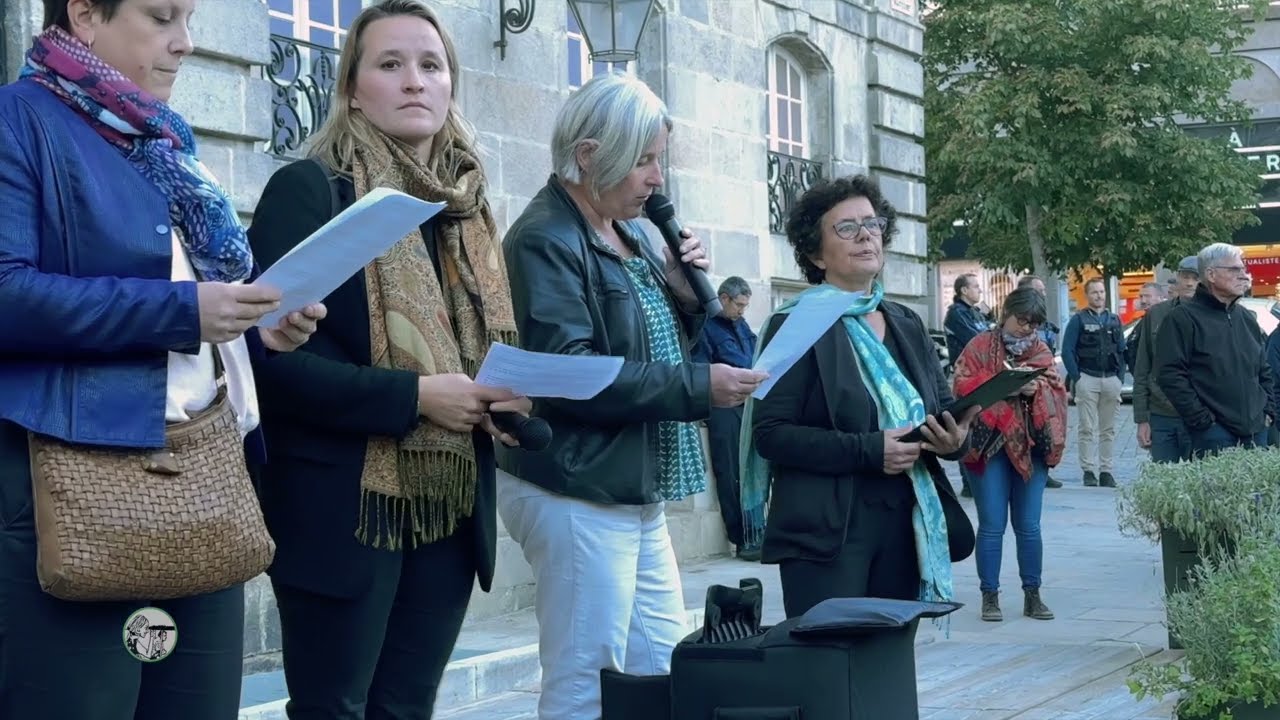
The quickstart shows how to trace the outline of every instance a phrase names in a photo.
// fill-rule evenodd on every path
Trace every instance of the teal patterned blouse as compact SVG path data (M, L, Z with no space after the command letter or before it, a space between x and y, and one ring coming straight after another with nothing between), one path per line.
M658 483L660 492L665 499L672 502L706 490L705 470L700 432L692 422L661 421L658 425L656 456L659 464ZM664 292L647 261L640 256L622 260L642 308L649 341L650 361L678 364L685 362L680 342L680 329Z

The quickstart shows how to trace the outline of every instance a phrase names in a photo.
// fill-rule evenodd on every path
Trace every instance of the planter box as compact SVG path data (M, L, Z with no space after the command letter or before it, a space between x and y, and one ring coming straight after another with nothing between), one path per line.
M1230 707L1234 720L1280 720L1280 704L1266 707L1260 701L1258 702L1240 704ZM1228 708L1223 708L1206 716L1192 716L1178 713L1178 720L1217 720L1220 711Z
M1179 591L1185 591L1189 586L1189 578L1192 571L1200 562L1198 549L1194 543L1179 531L1171 528L1161 528L1162 563L1164 575L1166 596ZM1168 648L1181 650L1182 646L1170 629L1168 636Z

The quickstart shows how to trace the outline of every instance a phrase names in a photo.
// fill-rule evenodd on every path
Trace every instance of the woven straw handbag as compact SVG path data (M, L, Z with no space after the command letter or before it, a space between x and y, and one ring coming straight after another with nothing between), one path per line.
M188 421L167 426L164 450L125 450L75 444L33 434L30 440L39 581L44 591L55 597L72 601L163 600L212 592L245 582L266 570L276 549L267 531L245 463L244 451L233 408L223 388L212 406Z

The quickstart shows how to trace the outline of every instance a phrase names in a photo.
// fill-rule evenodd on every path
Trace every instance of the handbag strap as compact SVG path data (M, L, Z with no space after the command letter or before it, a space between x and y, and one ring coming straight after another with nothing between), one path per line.
M221 356L221 345L217 343L210 343L211 352L213 357L215 374L215 384L221 390L225 390L227 383L227 375L225 366Z

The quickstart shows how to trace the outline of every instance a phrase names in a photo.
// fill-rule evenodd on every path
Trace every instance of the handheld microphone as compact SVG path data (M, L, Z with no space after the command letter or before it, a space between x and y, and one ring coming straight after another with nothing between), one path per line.
M676 261L682 269L697 298L709 316L713 317L722 313L722 306L704 271L680 260L681 254L680 247L684 240L681 234L681 225L675 219L675 210L670 200L663 194L653 192L645 202L645 214L657 226Z
M490 416L495 426L500 430L518 440L522 449L536 452L544 450L549 444L553 437L552 431L548 423L542 418L524 416L519 413L508 411L490 411Z

